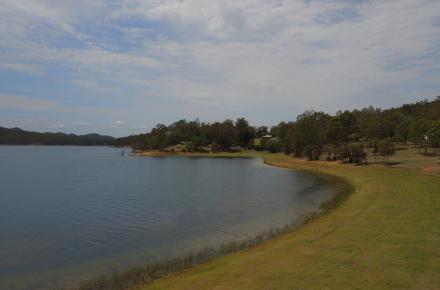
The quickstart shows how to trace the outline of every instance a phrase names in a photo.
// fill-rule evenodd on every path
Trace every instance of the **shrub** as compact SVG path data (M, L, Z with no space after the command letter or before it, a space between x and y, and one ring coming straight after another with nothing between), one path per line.
M366 163L366 157L367 155L363 148L362 144L350 144L348 145L337 148L336 152L336 159L343 161L343 162L360 164L362 163Z
M378 142L378 150L381 156L385 157L388 162L389 156L390 156L394 155L396 150L394 144L392 143L390 138L386 138Z
M314 145L307 145L304 149L304 153L308 160L312 161L313 160L319 160L319 159L322 154L322 149L320 146Z
M326 160L329 161L336 161L337 151L337 147L333 144L327 144L324 149L324 150L327 154Z
M363 148L362 144L351 144L347 147L349 147L348 152L349 150L349 163L355 163L357 164L366 163L366 157L367 155Z

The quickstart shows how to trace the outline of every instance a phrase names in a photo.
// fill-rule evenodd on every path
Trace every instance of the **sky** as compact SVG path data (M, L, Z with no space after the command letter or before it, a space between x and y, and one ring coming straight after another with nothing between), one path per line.
M436 0L240 0L124 0L13 0L0 0L0 126L39 131L70 132L80 134L93 132L121 136L148 131L158 123L168 124L181 119L198 119L210 122L245 117L254 125L274 125L281 121L295 120L297 115L309 109L334 113L338 110L360 108L370 105L386 108L440 95L440 1Z

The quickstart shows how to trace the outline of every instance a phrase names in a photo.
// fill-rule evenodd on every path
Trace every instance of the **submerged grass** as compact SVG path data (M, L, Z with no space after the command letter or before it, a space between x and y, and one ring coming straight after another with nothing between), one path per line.
M206 247L198 251L194 252L178 257L168 259L152 263L145 266L133 267L125 271L116 272L110 275L102 275L88 281L83 282L77 287L69 289L82 290L117 290L130 289L141 285L145 285L155 280L171 274L176 273L203 263L208 261L216 257L223 256L256 246L264 242L277 236L290 231L310 221L317 214L311 214L303 216L293 223L282 227L272 228L256 235L252 238L244 240L230 242L217 247Z

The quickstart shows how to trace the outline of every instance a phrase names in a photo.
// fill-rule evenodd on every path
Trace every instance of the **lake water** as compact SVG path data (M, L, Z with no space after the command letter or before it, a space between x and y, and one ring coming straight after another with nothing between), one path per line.
M267 166L259 159L229 158L185 158L181 157L147 158L120 156L121 149L100 147L0 146L0 289L35 289L47 287L56 288L66 283L98 274L145 263L165 257L178 255L207 246L250 237L273 226L281 226L292 221L301 214L317 210L320 204L332 197L337 189L326 186L319 177L301 172Z

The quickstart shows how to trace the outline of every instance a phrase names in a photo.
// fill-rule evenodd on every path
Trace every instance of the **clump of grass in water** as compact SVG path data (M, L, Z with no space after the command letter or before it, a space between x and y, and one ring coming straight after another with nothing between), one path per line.
M272 228L249 239L238 241L233 241L222 245L216 248L212 247L207 247L201 250L187 254L183 256L160 261L142 267L133 267L128 270L114 273L109 275L101 275L91 280L81 283L78 287L70 289L81 290L118 290L129 289L140 285L144 285L154 280L161 278L170 274L179 272L217 257L225 255L256 246L276 236L289 231L301 225L306 223L313 218L314 214L302 217L295 223L279 228Z
M341 204L353 191L354 188L347 182L336 195L330 200L322 204L319 212L312 213L301 216L293 222L282 227L272 227L265 231L256 235L252 238L239 241L233 241L222 245L216 248L212 247L206 247L201 250L178 257L152 263L145 266L133 267L125 271L118 272L108 275L103 274L93 279L81 283L76 287L67 289L74 290L121 290L134 288L134 287L147 284L155 280L171 274L179 272L217 257L226 255L250 248L260 244L282 234L292 231L308 223L317 217L327 212Z

